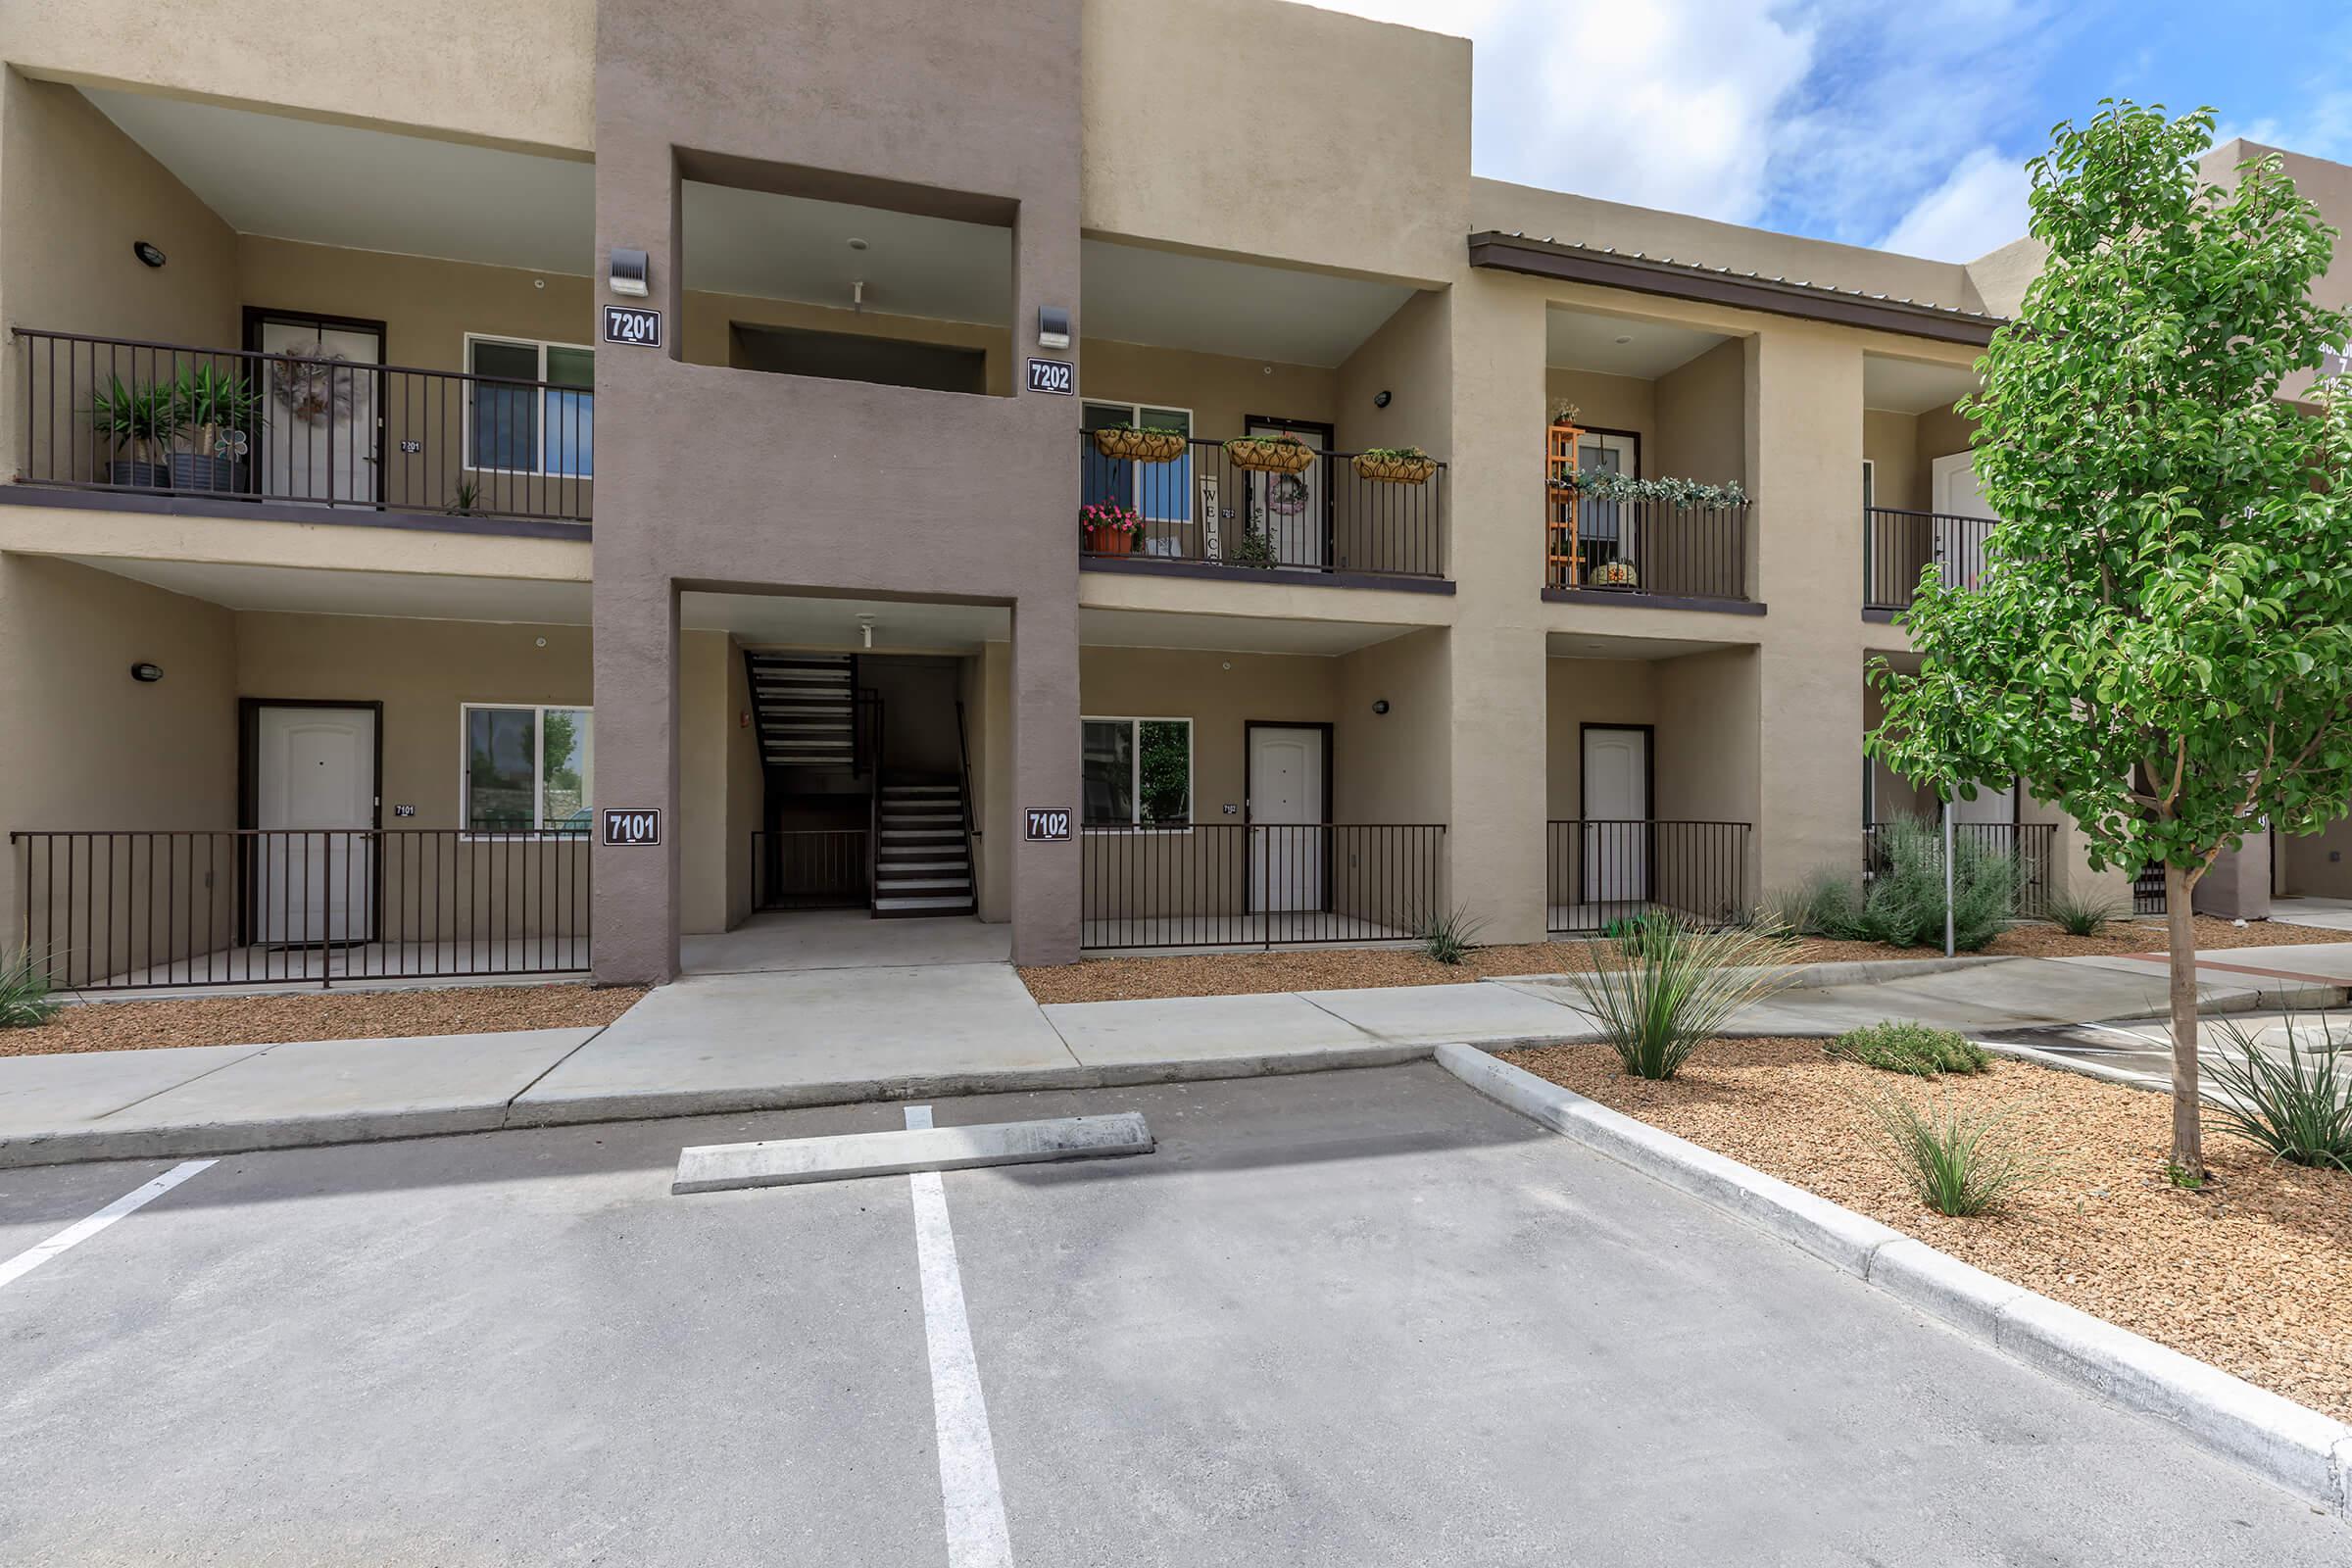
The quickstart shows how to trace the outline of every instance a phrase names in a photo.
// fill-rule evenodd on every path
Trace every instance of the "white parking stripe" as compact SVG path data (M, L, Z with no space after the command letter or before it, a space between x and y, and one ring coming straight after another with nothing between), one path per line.
M950 1568L1011 1568L1012 1559L988 1417L979 1381L942 1178L938 1172L918 1172L909 1176L935 1417L935 1428ZM933 1126L929 1105L906 1107L906 1123L912 1130Z
M0 1288L4 1288L69 1249L95 1235L217 1162L210 1159L186 1161L32 1248L0 1264Z

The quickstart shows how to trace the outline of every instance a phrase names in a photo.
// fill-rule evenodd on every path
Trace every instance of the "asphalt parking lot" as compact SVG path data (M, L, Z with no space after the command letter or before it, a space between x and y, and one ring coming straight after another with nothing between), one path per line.
M504 1134L224 1157L0 1288L0 1560L15 1563L1075 1565L1831 1563L2115 1563L2202 1559L2342 1565L2352 1529L2132 1418L1963 1340L1815 1260L1520 1120L1427 1065L1191 1086L939 1102L939 1124L1141 1109L1160 1150L1135 1159L933 1176L953 1228L954 1271L985 1411L935 1408L942 1316L917 1254L918 1176L677 1198L667 1188L680 1145L900 1126L895 1105ZM12 1259L174 1167L168 1161L0 1171L0 1260ZM942 1431L958 1509L984 1485L1004 1523L996 1538L943 1501Z

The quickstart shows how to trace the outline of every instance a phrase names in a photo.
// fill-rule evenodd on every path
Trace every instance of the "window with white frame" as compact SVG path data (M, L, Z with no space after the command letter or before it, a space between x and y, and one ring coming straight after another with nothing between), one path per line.
M593 476L594 414L594 350L588 347L468 334L466 339L466 370L475 378L466 382L466 467L483 471L587 478Z
M469 704L462 706L462 821L468 832L529 831L586 833L591 817L592 710L582 707Z
M1193 727L1190 718L1082 718L1082 796L1084 824L1097 827L1179 827L1191 824L1193 788Z
M1083 448L1082 505L1112 503L1133 508L1148 521L1185 522L1193 513L1191 452L1169 463L1151 463L1103 457L1089 445ZM1188 409L1088 400L1082 407L1082 430L1089 431L1118 425L1174 430L1189 439L1194 433L1193 414Z

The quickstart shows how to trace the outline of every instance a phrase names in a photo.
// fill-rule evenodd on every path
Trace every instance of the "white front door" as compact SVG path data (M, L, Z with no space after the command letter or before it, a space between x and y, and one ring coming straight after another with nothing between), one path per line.
M1296 475L1247 470L1250 525L1272 543L1277 563L1287 568L1319 569L1328 564L1324 499L1326 460L1321 457ZM1292 428L1279 423L1252 421L1245 433L1253 436L1281 435ZM1318 431L1295 432L1313 445L1322 441ZM1229 557L1240 541L1226 541Z
M1634 563L1637 553L1638 509L1614 499L1590 498L1579 501L1578 534L1583 560L1578 581L1587 581L1596 567L1614 562ZM1633 437L1587 431L1579 439L1578 466L1581 471L1597 471L1639 478L1638 445Z
M1984 499L1975 469L1973 453L1960 453L1932 459L1932 509L1936 560L1942 567L1942 577L1947 586L1972 587L1980 580L1984 565L1984 540L1994 514ZM1984 523L1965 519L1987 519Z
M369 830L375 825L376 717L373 709L263 706L257 713L254 761L256 826L270 831L260 835L251 899L256 940L266 944L310 944L370 940L375 844Z
M1640 902L1648 897L1649 799L1649 734L1642 729L1592 726L1583 729L1583 897L1586 903Z
M1320 729L1263 726L1250 730L1250 802L1252 908L1261 912L1325 908L1324 732Z
M259 329L262 352L289 358L264 361L260 391L264 416L258 467L260 491L265 497L313 502L374 503L379 499L377 464L378 372L364 368L382 364L382 342L377 332L307 322L265 320Z
M1955 798L1952 804L1952 819L1957 824L2013 824L2016 820L2016 787L2013 780L2001 786L1980 783L1976 785L1977 793L1974 799Z

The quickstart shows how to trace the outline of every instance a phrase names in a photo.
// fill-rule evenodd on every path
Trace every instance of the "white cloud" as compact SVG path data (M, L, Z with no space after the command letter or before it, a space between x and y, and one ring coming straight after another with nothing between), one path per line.
M2021 161L1984 145L1966 155L1941 185L1921 198L1879 241L1880 247L1905 254L1952 262L1973 260L2026 233L2030 180Z

